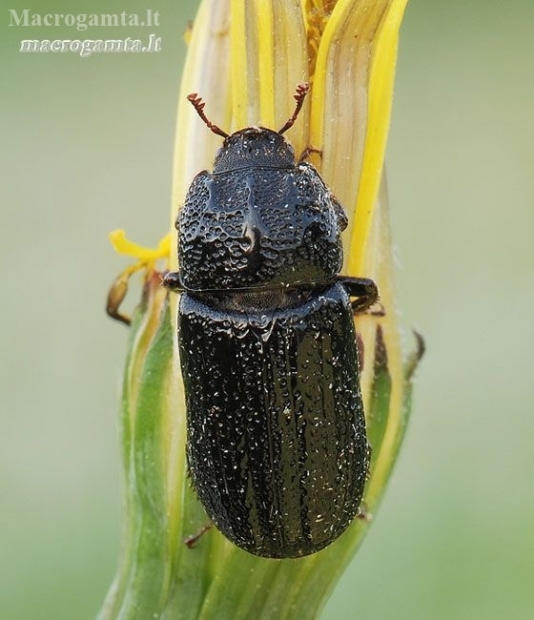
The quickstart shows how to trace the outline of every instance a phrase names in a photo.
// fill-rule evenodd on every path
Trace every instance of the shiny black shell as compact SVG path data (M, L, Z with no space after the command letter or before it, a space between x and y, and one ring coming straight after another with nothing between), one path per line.
M342 265L341 231L346 225L345 214L313 167L304 163L296 164L292 148L282 136L264 128L250 128L227 137L211 172L202 172L194 179L178 219L180 278L183 289L178 315L178 339L187 408L187 460L193 484L211 520L230 541L253 554L275 558L298 557L314 553L332 543L347 527L359 511L368 467L368 448L360 389L353 313L348 293L335 279Z

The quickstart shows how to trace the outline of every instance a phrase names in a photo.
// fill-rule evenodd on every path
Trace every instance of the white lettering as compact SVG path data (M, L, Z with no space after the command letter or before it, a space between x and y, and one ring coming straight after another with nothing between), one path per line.
M38 40L21 40L20 52L38 52L39 50L40 41Z
M143 50L142 41L137 39L138 40L131 40L131 45L129 50L127 51L134 52L142 52Z
M140 39L133 39L129 37L122 39L92 40L92 39L60 39L50 40L46 39L38 40L22 40L20 43L19 52L68 52L77 53L82 57L87 57L98 52L124 52L129 53L160 52L162 48L162 37L158 37L154 34L150 34L146 40L146 45L143 45L144 41Z
M104 47L106 52L110 51L113 52L118 52L122 51L124 45L124 41L122 40L113 40L109 39L104 42Z
M86 23L87 18L87 14L79 14L78 16L77 14L76 26L78 31L85 31L88 27Z
M150 34L149 37L149 41L147 49L148 52L160 52L161 50L161 44L162 38L158 36L157 38L155 34Z
M20 26L22 21L22 26L29 26L28 20L29 14L29 9L24 9L19 17L15 9L9 9L10 19L9 26Z
M101 19L101 25L104 26L112 26L116 27L119 25L118 22L118 16L115 14L102 14L100 15Z
M82 48L80 52L80 56L83 57L87 57L91 55L93 50L93 45L94 41L90 40L84 40L82 43Z

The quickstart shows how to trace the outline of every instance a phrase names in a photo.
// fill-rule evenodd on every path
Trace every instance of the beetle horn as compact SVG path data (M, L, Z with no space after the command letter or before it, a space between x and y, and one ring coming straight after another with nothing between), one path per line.
M310 83L302 83L297 85L295 94L294 95L294 99L296 100L296 104L295 109L292 116L288 120L285 124L277 133L282 134L286 131L293 125L296 120L301 109L305 98L310 88Z
M192 93L186 97L190 101L200 117L211 131L216 134L226 138L230 136L216 125L211 122L206 116L203 110L205 106L205 102L199 97L197 93Z

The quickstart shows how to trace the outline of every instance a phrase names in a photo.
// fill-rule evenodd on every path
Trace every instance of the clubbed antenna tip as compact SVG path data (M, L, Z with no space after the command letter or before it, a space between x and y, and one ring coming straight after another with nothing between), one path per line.
M294 95L294 99L296 100L296 104L295 109L292 116L288 120L285 124L277 133L282 134L290 128L295 122L302 107L304 100L310 89L310 83L302 83L297 85L295 94Z
M187 96L187 99L190 101L200 117L212 132L225 138L229 135L208 119L203 110L205 106L205 103L200 96L196 93L192 93Z

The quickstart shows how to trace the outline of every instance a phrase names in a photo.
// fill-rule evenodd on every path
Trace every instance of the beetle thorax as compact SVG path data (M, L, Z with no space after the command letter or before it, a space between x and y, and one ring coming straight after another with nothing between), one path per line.
M223 146L219 151L215 159L213 172L216 174L244 168L258 167L290 168L295 165L295 157L293 148L283 136L271 130L260 127L250 127L234 133L225 139Z
M183 285L190 290L262 289L320 285L332 281L341 268L342 256L340 233L346 223L343 211L313 168L306 163L286 168L269 166L244 168L213 174L204 171L194 180L179 218L179 260Z

